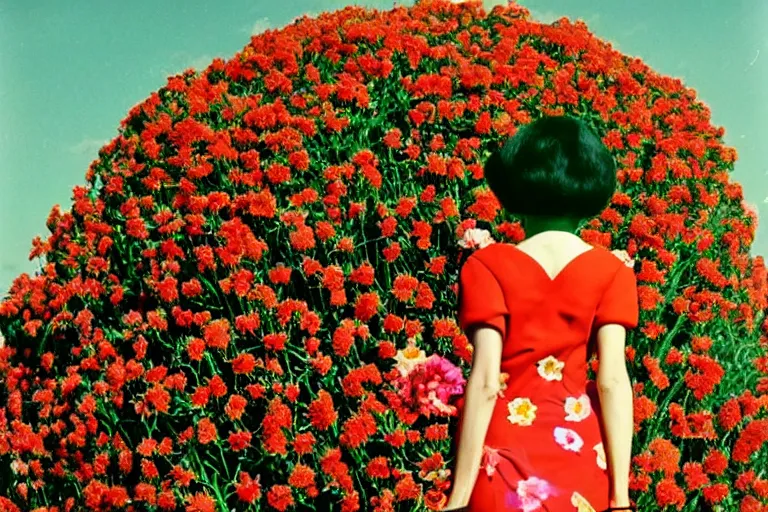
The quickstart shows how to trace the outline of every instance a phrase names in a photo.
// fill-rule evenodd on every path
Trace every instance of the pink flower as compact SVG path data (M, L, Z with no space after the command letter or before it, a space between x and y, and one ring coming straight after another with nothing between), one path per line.
M465 231L462 240L459 241L459 245L463 248L468 249L482 249L496 242L492 237L489 231L483 229L471 228Z
M418 364L406 375L399 378L395 383L405 406L427 417L433 414L441 416L455 416L456 408L449 404L452 397L463 394L466 382L460 369L448 360L440 356L432 355L423 363Z
M494 473L495 475L497 465L500 461L499 450L486 446L484 446L483 451L483 457L482 468L484 468L488 477L492 477Z
M560 427L555 427L554 432L554 436L557 443L563 448L570 451L579 452L583 446L584 442L577 432L571 429Z
M529 479L518 481L516 492L512 493L508 496L508 504L515 508L522 509L523 512L534 512L540 509L542 502L546 501L549 497L555 494L554 489L548 482L537 477L529 477Z

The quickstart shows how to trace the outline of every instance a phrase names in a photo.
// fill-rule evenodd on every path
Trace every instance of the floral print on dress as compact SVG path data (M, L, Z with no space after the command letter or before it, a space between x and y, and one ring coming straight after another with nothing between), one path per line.
M605 453L604 446L602 442L601 442L596 445L593 448L596 453L596 463L599 468L603 470L607 470L606 454Z
M555 493L553 488L549 482L537 477L529 477L528 479L519 481L515 492L510 492L507 496L507 505L525 512L535 512L540 510L542 503Z
M489 478L495 474L497 465L500 461L499 450L490 447L486 445L483 449L483 457L481 467L481 469L485 469L486 473Z
M577 492L573 492L571 499L571 504L576 507L577 512L597 512L594 508L582 495Z
M537 406L533 404L529 398L518 397L509 402L508 407L509 413L508 420L513 424L523 426L531 426L536 417Z
M503 373L500 373L499 382L500 387L499 390L498 397L502 398L506 397L503 395L507 388L507 384L509 380L509 374L505 372L501 372Z
M562 427L555 427L554 432L555 441L563 448L566 450L579 453L584 444L584 442L580 435L576 431Z
M565 421L578 422L585 420L590 415L591 409L591 403L588 395L584 394L579 397L567 397L564 406L566 414Z
M565 365L566 364L551 355L537 362L537 370L539 375L547 381L560 381L563 377L562 371Z

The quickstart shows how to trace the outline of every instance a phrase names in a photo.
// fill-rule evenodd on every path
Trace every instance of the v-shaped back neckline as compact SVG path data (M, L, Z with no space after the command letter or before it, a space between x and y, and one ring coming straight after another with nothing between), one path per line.
M567 262L554 276L551 276L540 262L530 254L515 246L513 246L516 252L521 254L538 268L539 272L551 283L555 283L563 275L578 261L588 254L592 253L596 251L596 247L592 247L580 253Z

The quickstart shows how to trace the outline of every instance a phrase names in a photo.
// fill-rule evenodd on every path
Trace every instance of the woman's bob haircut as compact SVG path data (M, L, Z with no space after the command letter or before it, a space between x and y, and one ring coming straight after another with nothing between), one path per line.
M606 207L616 189L616 166L612 156L599 137L581 121L570 117L543 117L523 127L497 151L492 154L485 164L485 177L490 187L503 206L509 213L520 216L539 216L584 219L596 216Z

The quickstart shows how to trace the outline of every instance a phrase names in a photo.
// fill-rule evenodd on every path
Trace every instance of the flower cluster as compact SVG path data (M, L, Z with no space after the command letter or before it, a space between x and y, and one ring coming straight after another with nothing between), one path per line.
M451 404L453 397L463 395L465 380L460 369L445 358L437 355L433 355L397 379L395 384L405 407L428 418L433 414L451 417L456 415L456 407Z
M624 251L640 282L641 327L630 337L627 357L634 377L636 442L631 485L641 510L762 510L768 502L768 468L766 272L762 259L749 257L757 216L743 205L742 188L728 178L736 156L693 91L595 38L581 22L537 23L515 4L484 12L478 2L425 1L383 12L350 7L259 35L230 60L216 59L204 72L183 72L130 111L114 140L101 149L66 212L54 207L47 221L50 237L34 240L31 256L42 261L40 274L18 276L0 307L0 491L0 510L70 511L75 510L331 510L352 511L440 510L449 491L453 395L460 392L472 349L455 322L457 275L464 251L490 243L477 229L486 229L500 242L516 243L525 236L519 222L505 215L482 179L485 157L520 126L544 114L580 116L598 132L617 159L620 189L604 212L580 231L586 242ZM532 504L546 492L533 483L523 493Z

